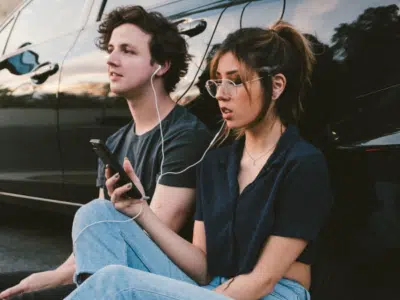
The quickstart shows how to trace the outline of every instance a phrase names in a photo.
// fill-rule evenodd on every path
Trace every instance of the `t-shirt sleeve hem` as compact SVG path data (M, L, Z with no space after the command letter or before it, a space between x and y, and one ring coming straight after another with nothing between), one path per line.
M175 175L165 175L160 179L159 183L163 185L174 187L194 188L196 187L196 185L195 180L192 180L192 178L188 178L188 176L178 177Z
M313 234L309 234L302 232L301 232L294 230L276 230L272 231L271 235L283 237L294 238L301 239L307 241L312 241L316 239L317 237L317 233Z

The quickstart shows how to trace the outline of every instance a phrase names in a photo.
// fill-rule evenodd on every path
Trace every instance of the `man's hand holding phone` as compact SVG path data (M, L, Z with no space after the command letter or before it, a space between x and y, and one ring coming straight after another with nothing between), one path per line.
M118 187L117 183L121 176L117 173L113 175L113 171L108 167L106 167L105 175L107 179L105 183L108 193L115 208L122 213L130 217L134 217L138 215L142 209L148 208L148 203L142 199L134 199L125 195L132 187L131 183L126 184ZM143 187L139 179L135 173L129 160L125 157L123 164L123 168L125 172L135 185L142 195L145 195Z

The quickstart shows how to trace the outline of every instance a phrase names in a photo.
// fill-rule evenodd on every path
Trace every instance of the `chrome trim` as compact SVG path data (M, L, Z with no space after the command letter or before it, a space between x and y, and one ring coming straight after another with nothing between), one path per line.
M2 192L0 192L0 196L1 195L18 198L22 198L39 201L48 202L58 204L68 205L73 206L77 206L79 207L83 205L84 204L79 203L69 202L57 200L49 199L45 198L37 197L30 196L17 194Z

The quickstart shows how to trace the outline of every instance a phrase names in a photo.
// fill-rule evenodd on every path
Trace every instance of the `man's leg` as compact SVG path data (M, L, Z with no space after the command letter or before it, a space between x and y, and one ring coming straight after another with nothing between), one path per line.
M66 299L69 300L77 299L81 300L90 299L113 299L117 300L128 299L132 299L159 300L163 299L188 300L197 300L201 299L214 300L225 300L230 299L224 296L197 285L134 269L122 266L111 265L100 270L89 278Z
M81 283L85 276L79 275L92 274L108 265L121 265L148 272L165 276L192 283L195 283L189 277L174 264L134 221L117 211L111 202L106 200L97 199L80 208L77 212L73 223L72 236L74 244L74 252L76 265L75 282ZM118 223L114 222L103 222L106 221L119 221Z

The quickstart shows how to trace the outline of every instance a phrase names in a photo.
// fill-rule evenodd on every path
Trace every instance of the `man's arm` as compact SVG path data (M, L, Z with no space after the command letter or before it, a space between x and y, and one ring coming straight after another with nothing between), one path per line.
M75 263L75 258L73 252L71 254L64 263L60 265L57 269L43 272L35 273L22 280L20 283L0 293L0 299L15 296L22 293L31 292L42 289L55 287L60 285L73 284L73 277L76 268ZM99 198L104 198L104 192L103 188L99 188Z
M69 258L59 267L55 270L46 271L32 274L24 279L16 285L0 293L0 299L12 297L24 293L31 292L39 290L73 283L73 275L75 271L75 259L72 253Z
M160 220L175 232L179 232L192 214L194 206L195 194L195 189L191 188L175 187L158 184L156 187L150 207Z

